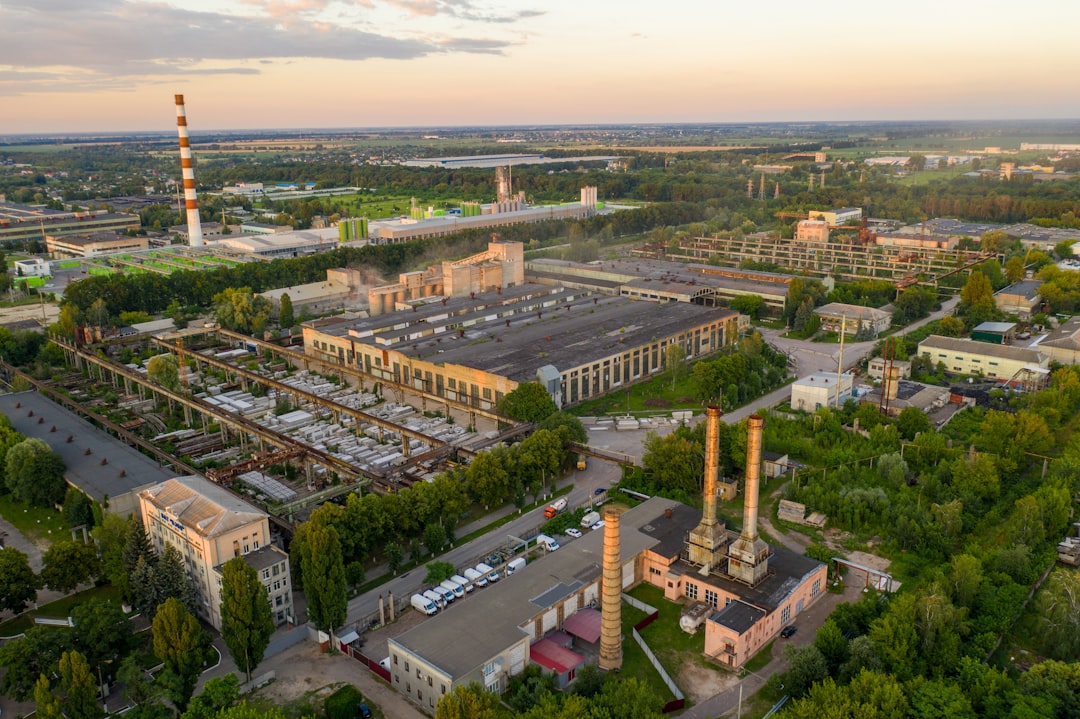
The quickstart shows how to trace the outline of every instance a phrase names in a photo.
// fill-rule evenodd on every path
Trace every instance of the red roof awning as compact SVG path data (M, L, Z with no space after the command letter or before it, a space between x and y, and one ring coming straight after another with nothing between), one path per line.
M599 640L601 632L601 612L593 608L583 608L564 620L563 630L568 633L580 638L589 643L595 643Z
M552 670L559 674L563 674L585 663L584 657L545 638L530 646L530 660L547 669Z

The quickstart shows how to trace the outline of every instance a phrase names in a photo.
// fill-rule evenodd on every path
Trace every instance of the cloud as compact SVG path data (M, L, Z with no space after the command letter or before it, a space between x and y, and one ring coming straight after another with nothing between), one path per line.
M510 23L543 15L545 11L537 10L521 10L508 13L482 7L469 0L386 0L388 5L396 7L416 16L433 17L439 15L444 15L462 20L486 23Z
M156 75L258 73L253 67L266 60L278 62L309 58L362 61L375 58L405 60L441 53L501 53L511 41L469 36L425 37L415 33L388 35L376 23L363 28L330 23L317 19L335 0L244 0L245 4L259 7L253 16L191 10L155 2L115 0L6 0L0 4L0 26L9 29L0 48L0 93L11 94L12 90L53 92L74 82L99 82L112 86L128 86ZM370 7L370 0L353 0L353 6ZM421 6L427 0L405 0Z

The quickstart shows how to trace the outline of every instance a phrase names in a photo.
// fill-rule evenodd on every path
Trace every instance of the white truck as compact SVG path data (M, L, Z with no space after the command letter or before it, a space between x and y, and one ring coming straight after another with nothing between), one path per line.
M594 511L586 514L581 518L580 526L587 529L600 520L600 514Z
M438 609L436 604L422 594L414 594L411 598L411 606L415 609L422 612L427 615L433 615L437 613Z
M475 568L469 568L464 571L465 577L470 580L477 586L482 587L486 587L488 582L484 574L479 571Z
M459 584L449 579L440 582L440 588L451 591L455 598L460 598L464 596L465 592L463 587Z
M526 566L526 558L520 557L509 562L506 567L506 573L508 577Z
M432 587L432 591L442 596L446 604L450 604L455 600L456 596L453 591L441 585L436 585Z
M456 574L450 577L450 581L456 583L461 586L465 593L473 592L474 588L473 583L461 575Z

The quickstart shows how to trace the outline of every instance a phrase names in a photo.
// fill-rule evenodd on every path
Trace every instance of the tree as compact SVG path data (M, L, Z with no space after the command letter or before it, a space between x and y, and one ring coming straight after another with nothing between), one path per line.
M17 614L25 609L27 603L31 602L36 598L37 590L40 586L40 581L31 568L26 554L13 547L0 548L0 577L4 577L0 584L0 610L7 610Z
M1006 278L1010 283L1014 283L1023 279L1026 273L1024 261L1020 256L1013 256L1005 263L1005 274Z
M6 667L0 683L0 693L19 701L24 701L31 696L39 676L46 673L51 675L61 655L68 647L69 638L65 629L43 626L33 626L25 632L23 637L4 643L0 648L0 667Z
M282 329L287 329L293 327L295 320L292 301L288 293L284 293L281 297L279 306L278 319L279 324Z
M734 310L749 317L753 320L758 318L765 306L764 300L761 296L753 294L738 295L729 301L729 307Z
M486 509L493 505L499 504L507 497L510 486L510 477L503 461L503 453L494 448L488 451L480 452L474 459L468 470L468 491L473 498L484 505Z
M239 698L239 681L236 675L230 672L223 677L215 677L207 680L201 693L195 696L180 719L215 719L221 711L235 705Z
M347 605L346 580L338 532L334 527L308 522L314 526L309 527L307 534L307 547L302 559L304 583L309 618L319 630L330 633L345 621Z
M75 605L71 610L71 617L73 625L71 632L74 646L92 665L97 666L124 654L130 646L133 635L132 625L116 602L99 598L94 598Z
M152 624L153 646L154 654L163 662L167 676L163 678L167 693L179 710L183 711L187 706L204 665L207 651L210 643L209 638L200 626L196 618L187 611L181 602L174 598L169 598L159 608Z
M65 521L73 528L84 526L91 529L94 524L93 510L91 501L84 493L73 487L69 487L64 498L63 511Z
M102 576L121 591L121 596L128 600L127 572L123 568L123 556L126 545L128 532L128 521L117 515L107 511L102 518L101 525L93 528L91 534L97 545L102 564Z
M826 678L828 674L828 665L825 658L817 647L813 645L801 646L790 645L785 648L785 656L788 662L788 668L784 675L784 681L785 687L792 697L798 698L806 694L814 683Z
M175 391L180 388L179 366L176 356L169 354L163 354L151 358L148 362L146 368L149 379L166 388Z
M16 499L37 507L50 507L63 501L67 487L63 476L65 469L64 461L42 439L30 438L19 443L8 449L5 465L5 477L8 487Z
M123 697L137 709L145 705L155 702L161 693L161 688L154 682L153 677L146 672L140 665L138 657L133 654L123 660L117 672L117 680L124 686Z
M251 672L262 660L274 629L274 624L265 589L259 578L257 570L240 557L234 557L222 566L222 600L221 609L222 635L231 656L240 670L245 672L247 680L251 681Z
M100 560L94 545L81 542L68 540L55 542L44 552L41 580L51 590L63 593L72 592L78 585L89 581L101 572Z
M443 561L430 562L426 565L427 573L426 577L424 581L429 584L438 584L443 581L448 579L456 573L456 569L452 563Z
M929 315L936 303L936 295L931 288L915 285L902 291L893 303L893 314L892 323L898 326L904 326Z
M270 301L264 297L254 295L250 287L228 287L212 297L216 319L223 327L239 332L260 336L269 322L271 311Z
M997 312L993 297L993 287L987 276L981 270L976 270L971 273L967 282L961 290L961 303L956 312L972 324L976 324L993 319Z
M441 553L446 543L446 534L445 529L439 524L434 523L426 525L423 533L423 542L429 553L433 555Z
M829 618L821 627L816 634L814 645L821 653L826 663L829 673L835 675L839 669L849 658L848 640L844 636L836 622Z
M668 345L664 352L666 367L671 372L672 378L672 390L674 390L679 378L685 370L687 353L683 345L677 343L673 343Z
M76 651L64 652L59 661L59 671L61 678L61 685L66 695L63 705L64 713L68 719L94 719L103 713L97 704L98 687L84 656Z
M1040 593L1036 602L1036 637L1043 652L1050 657L1059 660L1073 662L1080 660L1080 576L1074 571L1064 571L1059 569L1052 573L1047 584Z
M1060 259L1070 259L1073 255L1072 245L1074 244L1075 240L1071 239L1067 239L1056 244L1054 248L1054 252Z
M39 674L33 689L33 695L36 706L35 716L39 719L63 719L64 716L60 699L52 692L49 679L45 674Z
M499 719L504 716L499 697L495 694L487 691L475 682L467 686L457 686L449 693L441 697L436 707L435 719Z
M390 570L392 574L396 574L401 564L404 557L404 550L398 542L390 541L384 547L383 552Z
M525 382L520 384L513 390L504 396L497 406L498 413L522 422L539 422L556 412L558 408L548 393L539 382Z
M917 435L921 433L930 431L931 427L930 420L924 412L915 406L908 406L903 409L897 419L897 429L902 437L908 440L914 440Z

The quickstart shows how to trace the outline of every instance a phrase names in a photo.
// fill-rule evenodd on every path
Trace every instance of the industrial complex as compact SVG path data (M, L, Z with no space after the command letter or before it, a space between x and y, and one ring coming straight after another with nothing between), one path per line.
M823 594L828 568L821 562L767 545L757 533L762 418L751 417L747 445L747 472L742 531L730 531L716 516L720 410L710 406L707 417L703 511L657 496L621 513L608 509L604 528L532 562L485 590L482 598L454 606L389 641L392 686L424 708L433 709L441 696L473 681L496 693L506 690L509 679L533 662L555 673L561 685L574 679L574 670L591 660L608 670L622 667L620 609L622 591L645 581L662 590L666 599L685 605L683 628L694 633L704 624L704 655L723 666L737 669Z

